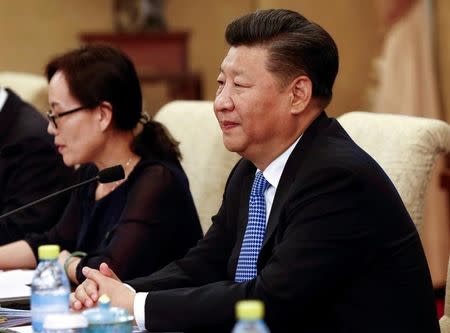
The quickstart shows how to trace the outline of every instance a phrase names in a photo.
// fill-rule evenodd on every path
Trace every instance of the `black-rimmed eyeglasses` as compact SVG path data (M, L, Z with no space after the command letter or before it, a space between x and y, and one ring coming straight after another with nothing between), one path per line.
M67 111L62 112L58 114L54 114L50 109L47 113L47 117L49 121L53 124L56 129L57 127L56 119L57 119L75 112L85 109L89 108L85 106L81 106Z

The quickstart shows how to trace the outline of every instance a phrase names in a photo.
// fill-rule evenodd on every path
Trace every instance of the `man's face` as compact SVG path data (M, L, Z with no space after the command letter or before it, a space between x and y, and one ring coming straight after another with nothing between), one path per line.
M262 156L271 156L279 150L281 146L285 145L286 131L291 115L290 91L288 87L282 88L276 77L266 69L266 63L268 59L268 53L265 48L259 47L237 46L239 47L231 47L221 65L221 69L218 79L218 88L214 104L215 115L218 120L223 133L224 146L231 151L236 152L254 162L260 160Z

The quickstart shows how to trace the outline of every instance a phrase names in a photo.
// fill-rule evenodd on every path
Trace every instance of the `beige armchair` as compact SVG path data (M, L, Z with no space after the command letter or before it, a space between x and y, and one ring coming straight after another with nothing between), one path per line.
M44 76L27 73L17 72L0 72L0 86L9 88L18 94L21 98L34 106L44 114L48 108L47 85L47 81Z
M211 223L211 217L216 214L220 206L226 181L231 170L240 157L236 154L228 151L223 144L221 131L213 111L213 103L209 101L174 101L163 106L156 114L155 119L165 125L176 140L180 142L180 149L183 157L182 165L188 177L192 194L198 211L203 231L206 232Z
M430 266L433 282L445 279L445 272L441 266L448 260L449 227L447 219L441 219L440 224L431 224L429 219L423 226L425 203L430 209L430 181L437 177L431 174L436 170L439 155L450 153L450 125L440 120L400 115L360 112L351 112L340 116L338 120L358 145L367 151L382 166L397 188L416 226L420 232ZM444 315L440 320L441 329L443 333L450 333L450 270L447 276L447 286ZM434 240L435 244L430 241L432 234L439 239ZM444 260L438 260L440 256L444 256ZM427 218L431 217L427 213Z
M431 178L431 174L439 154L450 152L450 126L445 122L433 119L401 115L360 112L349 112L337 118L341 124L358 145L368 152L381 166L392 180L404 202L406 207L419 231L422 231L425 199L428 184Z

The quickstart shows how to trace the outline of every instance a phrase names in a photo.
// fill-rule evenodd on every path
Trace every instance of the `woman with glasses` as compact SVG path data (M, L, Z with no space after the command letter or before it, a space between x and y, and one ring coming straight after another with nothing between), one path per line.
M91 183L74 190L61 220L48 232L41 234L29 234L22 240L0 247L0 269L23 268L34 268L37 263L37 249L40 244L57 243L63 250L59 258L71 280L77 284L83 281L82 266L97 267L104 261L125 279L146 275L183 256L203 235L190 192L187 178L179 162L180 154L176 144L160 124L151 120L142 110L142 98L140 85L133 63L121 52L108 46L92 45L76 49L53 59L46 65L46 73L49 83L49 93L48 132L54 136L54 143L67 166L80 166L77 171L79 182L93 177L102 169L121 164L126 172L123 180L105 184Z

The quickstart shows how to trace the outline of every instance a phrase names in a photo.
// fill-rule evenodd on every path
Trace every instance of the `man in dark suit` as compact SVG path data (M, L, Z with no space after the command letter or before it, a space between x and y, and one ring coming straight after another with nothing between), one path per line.
M138 293L120 283L106 265L100 266L100 271L84 268L87 279L72 296L72 306L76 309L92 306L100 294L107 293L115 304L127 308L134 313L137 323L151 331L230 331L234 322L233 307L240 299L261 299L266 307L266 320L272 332L439 332L429 271L417 231L394 186L378 164L354 143L337 121L328 117L323 110L331 100L332 88L338 69L338 55L335 43L326 31L297 13L285 10L257 11L236 20L227 27L226 38L231 47L221 66L214 109L222 130L225 147L243 156L232 171L227 182L222 205L205 237L186 256L152 275L127 282Z
M72 169L66 167L53 145L52 138L46 131L48 123L44 117L29 104L25 102L11 90L0 87L0 215L1 215L66 186L71 179ZM29 232L43 232L57 222L66 204L68 197L62 195L0 219L0 245L12 242L21 239Z

